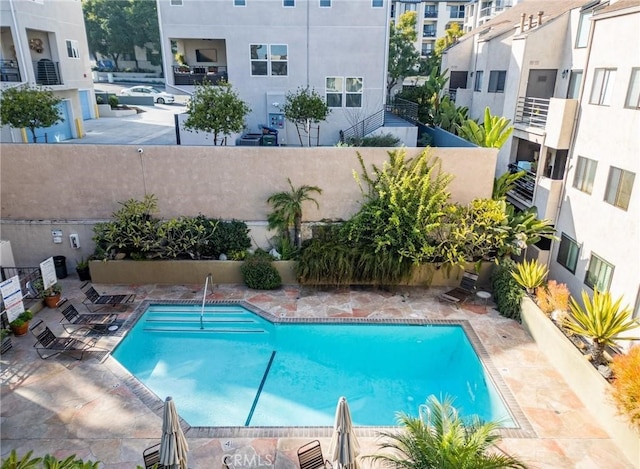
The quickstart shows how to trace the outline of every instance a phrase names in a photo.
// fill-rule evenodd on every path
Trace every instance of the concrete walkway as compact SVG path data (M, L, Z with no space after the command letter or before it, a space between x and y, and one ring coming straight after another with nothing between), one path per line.
M393 292L360 290L318 291L288 287L272 292L259 292L240 286L220 285L209 299L244 300L279 317L334 318L338 317L467 320L488 354L490 363L515 399L531 430L519 435L507 433L499 448L540 469L576 468L619 469L633 468L608 436L518 323L501 317L483 301L461 309L437 301L437 289L405 289ZM142 463L142 450L160 441L162 411L156 404L162 399L143 400L128 375L111 356L101 362L97 356L90 356L81 361L63 355L42 361L33 349L34 339L29 335L12 339L15 347L1 357L1 453L4 458L14 447L21 455L31 449L37 455L51 453L62 458L74 453L79 457L101 461L104 468L133 468ZM262 468L293 469L298 467L296 452L298 447L319 436L326 457L330 432L328 428L299 428L266 430L261 437L210 437L199 428L189 428L186 434L190 446L189 465L192 469L221 469L224 456L236 468ZM202 299L202 285L158 286L154 285L98 286L99 291L137 293L137 302L147 299ZM58 334L62 333L60 312L46 308L33 319L42 319ZM65 296L79 305L82 299L77 278L62 279ZM379 452L377 437L361 437L362 455ZM110 336L99 339L99 346L112 349L121 338ZM366 460L362 468L374 467ZM122 317L133 314L131 307ZM359 428L360 434L367 434L366 429Z

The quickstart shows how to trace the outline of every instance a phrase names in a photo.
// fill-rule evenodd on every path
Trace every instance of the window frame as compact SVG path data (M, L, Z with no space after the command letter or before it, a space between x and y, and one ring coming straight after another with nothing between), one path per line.
M613 88L616 76L617 69L615 68L603 67L605 68L595 68L593 77L591 93L588 104L604 106L611 106L611 98L613 94Z
M578 156L572 187L580 191L591 195L593 191L593 186L597 169L598 161L582 156Z
M563 232L561 237L556 256L556 262L573 274L575 274L580 252L580 244ZM565 248L562 246L568 246Z
M585 275L584 284L593 290L596 289L601 292L605 292L609 290L612 280L615 268L615 266L596 254L592 252L591 253L588 266ZM606 282L600 282L601 278L603 275L602 269L605 268L604 274ZM592 272L592 267L598 270L598 272Z
M345 83L344 77L332 76L325 76L325 101L328 107L333 108L342 108L343 106L344 83ZM331 79L335 80L336 83L340 83L340 87L335 87L329 91L328 82ZM329 99L329 95L339 97L339 105L337 106L331 104L331 100Z
M269 76L275 76L279 77L284 76L284 77L288 76L288 44L268 44L268 60L269 64L268 67ZM285 47L285 59L280 58L276 59L273 58L273 47ZM280 64L285 64L286 73L274 73L273 63Z
M465 5L448 5L449 11L449 19L464 19L465 15ZM454 10L456 10L456 15L453 14ZM460 13L462 13L462 16L460 16Z
M640 109L640 67L633 67L631 71L627 93L625 100L625 108L629 109L633 109L637 110ZM635 105L630 103L635 102Z
M246 7L247 5L247 0L233 0L233 6L236 7Z
M506 70L495 70L490 72L488 86L488 93L504 93L506 80ZM492 83L495 86L492 90Z
M250 77L288 77L288 44L278 44L262 43L260 44L250 43ZM276 59L272 58L272 48L279 46L286 47L286 59ZM266 47L266 57L264 58L259 57L257 58L252 58L253 46ZM274 73L273 63L278 64L285 63L286 73ZM254 73L254 64L259 64L266 63L266 73Z
M282 0L282 7L285 8L295 8L295 0Z
M474 92L482 92L483 71L484 70L480 70L475 72L474 83Z
M614 166L610 166L608 177L603 200L607 203L623 210L627 211L631 198L633 187L635 180L635 173ZM625 182L625 177L630 179L630 187L626 196L623 191L626 185ZM617 170L618 174L616 177L614 182L614 175Z
M566 98L569 99L579 99L580 89L582 82L584 78L584 71L580 69L571 70L570 75ZM575 97L573 92L573 91L575 91Z
M593 10L589 10L580 13L580 17L577 30L575 43L574 48L578 49L582 48L586 48L588 45L588 40L591 27L591 18L593 14Z
M66 47L67 51L67 57L73 59L79 59L79 41L70 39L66 39L65 42Z
M364 77L345 77L344 84L344 94L345 92L344 107L347 108L363 108ZM359 91L349 91L349 80L355 80L355 83L359 83ZM349 101L349 97L355 97L359 96L359 105L350 105Z

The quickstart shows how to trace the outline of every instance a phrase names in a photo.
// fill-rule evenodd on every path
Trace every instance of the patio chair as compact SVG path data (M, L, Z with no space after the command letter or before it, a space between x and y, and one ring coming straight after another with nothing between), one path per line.
M471 296L475 294L475 289L478 278L478 274L471 272L467 272L465 271L462 276L461 282L459 286L453 289L443 293L438 298L443 301L447 301L458 305L463 303Z
M319 440L314 440L300 447L297 452L300 468L301 469L319 469L317 468L325 469L334 467L329 461L324 459Z
M72 303L70 303L61 311L63 318L60 322L66 331L70 333L77 332L81 328L104 334L109 332L109 328L117 319L118 315L114 313L108 313L102 314L98 313L80 314ZM63 307L68 301L64 300L58 307Z
M136 294L100 295L89 282L87 282L80 287L86 298L82 301L87 307L92 306L100 306L98 310L107 306L115 306L122 305L127 306L135 300Z
M95 339L90 341L85 341L70 337L59 337L54 334L42 320L33 325L30 330L37 339L37 341L34 345L39 355L43 360L62 353L70 353L79 352L80 356L73 356L77 360L81 360L85 352L96 351L104 352L106 354L107 350L95 347ZM52 352L45 356L46 351Z
M151 469L155 468L160 469L164 468L165 466L159 464L160 456L160 443L159 443L145 449L143 452L144 468L147 469Z

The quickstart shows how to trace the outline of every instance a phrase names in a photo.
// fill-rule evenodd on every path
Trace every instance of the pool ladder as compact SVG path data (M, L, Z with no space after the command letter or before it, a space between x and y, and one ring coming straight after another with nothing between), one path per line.
M207 291L207 287L210 287L211 292L213 295L213 282L212 275L213 274L209 273L206 278L203 293L202 305L201 309L200 320L200 329L203 330L204 328L203 324L204 310L206 301Z

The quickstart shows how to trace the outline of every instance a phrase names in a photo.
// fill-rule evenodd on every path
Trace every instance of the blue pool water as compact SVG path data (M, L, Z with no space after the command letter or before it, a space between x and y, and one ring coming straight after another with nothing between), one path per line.
M274 324L237 305L207 305L200 328L200 305L154 305L150 306L112 354L115 358L159 397L173 396L182 417L192 426L331 426L333 422L336 404L340 396L347 396L355 425L379 426L394 425L398 411L416 415L429 394L454 396L456 406L462 415L478 414L482 419L502 422L505 427L516 426L461 326L364 324Z

